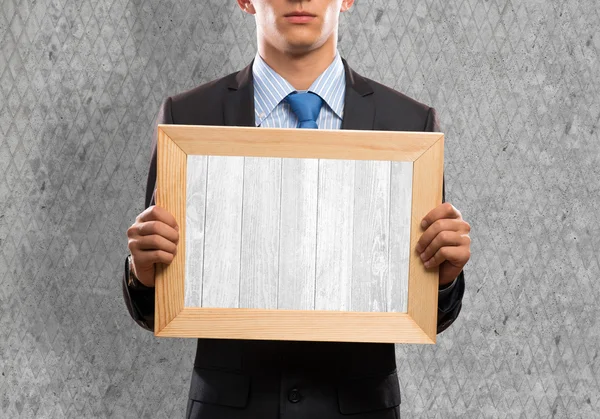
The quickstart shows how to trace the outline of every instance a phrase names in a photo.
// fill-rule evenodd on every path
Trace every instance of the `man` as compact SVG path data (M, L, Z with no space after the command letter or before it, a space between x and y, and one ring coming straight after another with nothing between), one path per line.
M157 124L221 125L409 131L439 131L435 111L391 89L355 73L337 53L338 14L349 9L354 0L237 0L242 10L256 17L258 52L252 63L243 70L168 99L162 104ZM257 341L199 339L191 382L187 412L187 418L333 418L351 415L355 418L399 418L400 395L393 344ZM178 228L172 214L154 205L156 174L156 138L155 134L145 202L146 208L128 230L130 257L126 260L123 292L130 315L145 329L154 330L154 263L171 263L179 241ZM469 226L452 205L445 203L429 211L423 221L423 233L415 249L420 255L427 268L439 267L440 281L438 333L448 327L458 315L464 290L463 268L470 256Z

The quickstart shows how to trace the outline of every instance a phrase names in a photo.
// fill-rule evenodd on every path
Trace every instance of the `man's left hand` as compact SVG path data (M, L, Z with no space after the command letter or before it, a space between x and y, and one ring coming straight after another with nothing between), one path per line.
M422 219L422 226L425 230L418 242L416 248L426 268L431 268L439 266L439 282L441 286L451 283L460 273L470 257L470 225L462 219L461 213L449 203L445 202L432 210Z

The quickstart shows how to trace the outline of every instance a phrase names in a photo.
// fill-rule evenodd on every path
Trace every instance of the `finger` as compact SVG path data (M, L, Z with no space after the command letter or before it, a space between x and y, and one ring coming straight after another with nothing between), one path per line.
M461 214L453 205L446 201L432 210L422 219L421 226L424 230L425 229L436 221L440 219L450 218L451 219L458 218L462 218Z
M178 230L178 226L176 221L173 215L165 209L156 205L154 205L149 207L145 210L137 217L137 222L160 221L164 223L177 230Z
M174 254L160 250L146 250L144 251L140 251L136 256L132 255L136 269L144 270L156 263L171 264L174 258Z
M177 253L177 245L163 237L158 235L153 235L149 236L141 236L136 239L132 239L133 242L131 247L136 251L161 250L170 253L174 255Z
M159 235L174 243L178 243L179 239L179 232L175 229L167 224L160 221L150 221L137 224L137 228L136 231L139 236L144 236Z
M470 244L470 237L467 235L463 235L463 233L458 231L443 230L439 232L427 247L420 255L421 260L425 262L432 258L437 252L441 248L445 246L457 246L466 245Z
M417 243L416 248L417 252L421 253L429 246L432 241L440 232L445 230L454 231L467 231L465 223L460 219L441 219L436 221L431 225L427 229L421 236Z
M143 236L158 235L162 236L173 243L178 244L179 240L179 232L175 229L161 221L149 221L145 222L137 222L128 228L127 233L127 237L131 239L138 239Z
M465 265L468 260L470 256L469 246L447 246L439 249L432 258L425 262L424 266L427 268L431 268L436 267L443 263L443 262L447 261L453 265L461 268Z

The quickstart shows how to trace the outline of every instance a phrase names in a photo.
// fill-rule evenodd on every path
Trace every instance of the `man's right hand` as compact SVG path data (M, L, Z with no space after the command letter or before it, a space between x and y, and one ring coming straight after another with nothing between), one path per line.
M134 224L127 229L128 247L132 256L133 272L142 284L148 287L155 287L155 263L170 264L177 252L177 246L179 239L179 228L173 215L163 208L154 205L149 207L137 216Z

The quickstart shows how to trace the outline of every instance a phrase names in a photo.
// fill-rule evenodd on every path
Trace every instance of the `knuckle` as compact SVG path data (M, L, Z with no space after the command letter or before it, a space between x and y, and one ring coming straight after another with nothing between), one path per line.
M137 251L139 248L139 240L135 238L130 238L128 241L128 246L130 250Z
M129 227L127 232L129 237L133 237L132 238L140 235L143 224L143 223L136 222Z
M444 230L445 220L445 219L441 218L443 219L439 219L433 222L432 226L436 232L438 232Z
M153 205L148 208L148 214L153 218L155 218L157 215L157 211L158 213L157 207L154 205Z
M145 229L147 230L147 234L156 234L157 228L157 222L155 221L150 221L146 223L146 225Z
M155 250L150 253L150 261L153 263L159 262L160 260L160 251L156 250Z
M445 243L451 241L453 235L451 231L447 230L444 230L439 233L440 240Z
M449 249L448 247L441 247L439 251L440 259L442 258L446 258L448 257Z
M158 249L159 247L160 241L158 236L156 235L153 235L149 236L149 244L153 247L151 248Z

